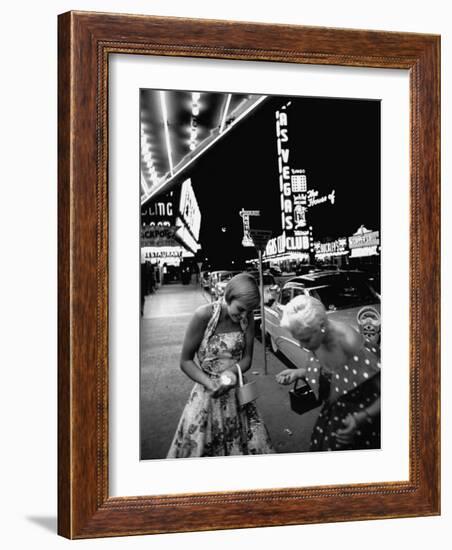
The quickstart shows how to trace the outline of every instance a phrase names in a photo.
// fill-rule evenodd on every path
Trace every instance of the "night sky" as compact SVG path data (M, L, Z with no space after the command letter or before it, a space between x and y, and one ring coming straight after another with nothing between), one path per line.
M317 189L320 197L336 189L336 200L334 206L328 202L309 209L308 223L313 226L314 239L323 241L351 235L363 224L370 230L380 230L380 101L289 97L274 96L269 98L234 128L202 157L186 177L190 177L202 215L200 238L202 258L208 257L212 268L229 267L229 262L233 259L239 262L256 255L254 249L242 247L243 226L239 212L242 208L261 210L261 218L251 218L251 226L272 229L275 237L281 234L280 199L275 126L275 111L288 102L290 153L290 167L306 169L308 189Z

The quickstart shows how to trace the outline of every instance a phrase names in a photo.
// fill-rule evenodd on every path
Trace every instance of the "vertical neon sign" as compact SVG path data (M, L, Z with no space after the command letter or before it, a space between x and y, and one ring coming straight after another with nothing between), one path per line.
M278 244L278 250L310 250L312 243L312 228L308 227L307 217L308 203L307 177L304 169L293 168L290 163L291 159L289 128L289 116L284 105L280 110L276 110L276 133L278 160L278 167L279 179L282 235L278 239L282 242Z

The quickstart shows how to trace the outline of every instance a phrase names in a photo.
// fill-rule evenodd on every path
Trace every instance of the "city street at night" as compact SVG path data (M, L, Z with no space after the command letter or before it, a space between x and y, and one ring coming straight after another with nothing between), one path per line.
M372 364L372 379L367 386L370 412L379 422L379 386L380 284L380 122L381 106L379 100L280 96L220 92L141 89L140 94L140 227L141 287L140 450L141 460L172 458L339 450L356 445L380 447L378 426L366 438L355 422L352 435L341 436L348 415L345 405L320 427L319 404L344 400L369 377L367 364ZM319 310L306 323L308 333L320 331L314 340L327 356L326 367L283 318L289 304L301 302ZM342 354L347 342L330 343L354 330L374 339L373 358L359 357L360 349ZM245 372L256 407L239 408L243 392L232 388L243 367ZM187 325L198 306L222 299L227 307L201 311L192 324L187 347L182 348ZM254 341L246 330L245 315L253 315L256 322ZM196 380L208 390L195 393L185 408ZM348 357L363 364L349 372ZM278 373L290 368L290 372L276 379ZM261 316L266 336L261 335ZM250 346L254 342L252 364ZM327 370L334 363L334 374ZM357 408L365 405L357 399Z
M186 325L196 307L210 301L210 296L197 284L184 285L178 284L171 284L160 287L154 294L147 296L142 321L141 344L141 459L156 458L165 458L182 412L194 383L180 369L180 354ZM266 353L268 374L264 372L263 350L261 342L255 338L253 363L246 376L248 380L257 380L259 395L256 404L263 417L275 449L279 453L308 451L312 428L318 414L318 408L300 416L290 409L288 392L290 388L276 383L275 374L288 367L268 349Z

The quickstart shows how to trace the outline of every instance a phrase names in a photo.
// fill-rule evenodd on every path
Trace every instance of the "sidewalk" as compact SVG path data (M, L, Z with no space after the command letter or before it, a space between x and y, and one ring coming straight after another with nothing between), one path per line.
M277 383L275 379L276 374L288 367L268 348L266 352L267 358L267 375L264 374L263 347L259 340L255 339L253 365L247 373L247 381L256 380L259 391L259 396L255 403L262 415L270 435L275 451L279 453L304 452L309 451L309 447L312 430L319 413L318 408L300 416L291 410L288 392L293 386L283 386Z

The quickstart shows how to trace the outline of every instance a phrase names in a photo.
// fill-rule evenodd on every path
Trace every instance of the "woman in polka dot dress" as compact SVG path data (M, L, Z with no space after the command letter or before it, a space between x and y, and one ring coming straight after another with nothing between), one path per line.
M352 327L345 323L329 319L322 303L311 296L297 296L286 306L281 322L309 353L307 364L300 368L285 370L277 375L276 380L282 384L289 384L300 378L306 379L313 390L324 402L311 437L311 451L380 448L380 368L378 348Z

